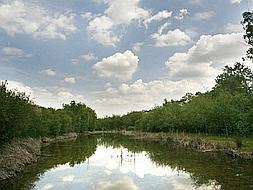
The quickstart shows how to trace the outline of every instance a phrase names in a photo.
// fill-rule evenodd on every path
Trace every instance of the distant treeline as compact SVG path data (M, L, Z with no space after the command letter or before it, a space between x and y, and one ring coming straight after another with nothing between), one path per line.
M95 111L83 104L73 101L69 104L64 104L62 109L44 108L34 104L25 93L22 93L15 90L7 90L7 82L3 82L0 85L0 142L7 142L11 140L16 137L28 137L55 136L70 132L76 132L80 133L86 131L91 130L94 128L97 117Z
M123 116L114 115L114 116L101 119L98 119L97 128L100 128L104 130L135 130L151 132L174 132L201 133L219 135L253 136L253 74L251 70L242 64L237 63L232 67L226 66L223 73L216 78L216 83L211 91L204 93L197 92L195 95L188 93L180 100L176 101L173 100L169 101L165 99L163 105L155 108L149 111L133 112Z

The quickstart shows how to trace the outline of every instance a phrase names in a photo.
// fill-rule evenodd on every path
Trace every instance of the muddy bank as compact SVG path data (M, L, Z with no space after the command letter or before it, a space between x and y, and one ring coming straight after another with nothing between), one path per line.
M14 176L18 173L27 165L37 161L37 160L41 153L41 140L39 139L35 139L29 138L27 139L17 139L6 145L0 150L0 180L3 180Z
M41 147L49 145L51 143L62 141L70 140L74 140L79 136L75 133L70 133L62 136L60 136L53 138L31 139L33 138L21 139L16 139L14 140L10 143L3 146L0 150L0 181L3 180L13 177L14 177L20 172L24 169L24 167L28 165L37 161L41 154Z

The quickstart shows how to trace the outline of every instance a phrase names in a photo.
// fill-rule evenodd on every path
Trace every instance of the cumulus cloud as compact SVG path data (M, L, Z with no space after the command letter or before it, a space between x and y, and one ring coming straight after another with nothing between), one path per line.
M213 78L220 72L221 68L228 64L232 64L236 61L240 61L242 56L244 55L247 48L243 39L241 33L231 33L233 34L228 34L206 35L202 35L195 45L190 48L186 53L176 53L168 59L165 64L168 69L170 77L175 80L179 80L189 78L206 78L211 77Z
M144 20L143 24L144 24L146 28L148 28L148 24L149 24L153 21L161 21L163 20L171 17L173 12L171 11L164 10L159 12L158 13L151 17Z
M182 97L186 92L191 92L204 91L207 87L204 80L200 82L195 81L191 80L186 80L174 81L167 79L159 80L155 80L148 82L144 82L141 78L131 84L123 83L117 87L108 87L103 91L98 92L95 94L96 98L94 105L98 111L98 114L102 115L106 113L109 114L118 113L122 114L130 111L137 110L146 110L150 109L156 105L160 105L164 98L173 99L178 99Z
M99 43L106 46L114 46L119 42L121 38L121 34L117 31L118 27L119 27L123 25L128 25L133 21L138 21L146 19L149 15L149 12L143 8L142 9L139 5L139 1L141 0L124 1L118 0L105 0L104 2L107 6L106 10L104 11L104 15L98 16L91 20L89 23L87 28L88 32L92 39L93 39Z
M75 94L75 93L69 91L69 89L56 87L32 87L33 93L33 99L36 104L41 105L47 107L61 108L63 103L70 103L70 101L74 100L78 102L84 102L85 100L84 96L79 94Z
M138 190L139 188L135 185L133 180L131 178L127 177L123 177L123 178L113 182L109 181L105 181L98 183L97 188L96 186L96 190L115 190L119 189L124 190Z
M131 79L133 74L136 72L139 60L138 56L134 55L134 53L128 50L123 53L116 53L113 55L106 58L104 58L99 62L96 63L93 67L93 68L100 77L111 78L112 78L124 81Z
M50 76L55 76L56 74L56 72L51 69L44 69L46 70L42 70L38 73L45 75Z
M90 21L88 26L87 29L91 37L96 41L106 46L113 46L120 41L120 36L119 36L114 32L115 26L112 20L109 18L105 16L100 16L102 17L97 17L91 21Z
M188 10L186 9L180 9L179 12L179 14L174 17L175 19L179 20L183 20L186 15L190 14Z
M32 56L32 55L27 53L23 50L18 48L8 47L4 47L3 49L2 47L1 53L3 56L17 58L28 58Z
M77 29L75 25L75 21L74 19L75 15L69 12L63 14L59 13L52 14L47 10L35 4L30 3L20 0L16 0L8 3L8 1L0 3L0 27L8 33L6 34L13 36L17 34L29 34L36 38L38 37L45 38L57 38L66 39L66 36L76 31Z
M64 80L65 82L71 84L75 84L76 83L76 79L73 77L65 77Z
M15 90L19 92L22 92L31 97L33 97L34 93L34 92L31 87L28 86L22 83L17 81L13 81L9 80L8 82L7 80L7 88L11 90ZM1 83L5 81L1 80L0 80Z
M171 30L168 31L164 33L164 28L160 28L158 32L153 34L152 36L151 36L155 43L155 46L160 47L177 46L183 46L187 44L191 41L191 38L184 32L179 29Z
M135 20L139 20L147 18L149 16L149 12L143 8L139 6L139 4L140 0L125 1L117 0L108 0L110 1L106 1L108 6L108 9L105 10L105 14L116 24L128 24L132 21Z
M69 102L74 98L73 94L67 91L61 91L57 93L58 97L58 100L62 102Z
M41 106L48 107L61 108L63 103L70 103L70 101L74 100L78 102L83 102L88 103L86 102L86 98L82 95L77 93L70 92L69 90L65 88L53 87L36 87L29 86L21 82L9 80L8 81L7 89L16 90L19 92L23 92L30 97L30 100ZM66 182L69 178L70 180L70 175L68 179L66 176ZM4 80L0 80L1 83Z
M208 11L204 12L201 12L195 13L194 18L196 20L205 20L203 21L208 20L215 16L217 14L213 11Z

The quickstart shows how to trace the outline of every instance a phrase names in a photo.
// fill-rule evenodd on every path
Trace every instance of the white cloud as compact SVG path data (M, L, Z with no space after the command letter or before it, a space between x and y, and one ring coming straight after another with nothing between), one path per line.
M238 24L235 24L229 23L225 25L224 28L224 32L229 33L243 32L243 28L242 25Z
M152 37L153 40L154 38L155 46L160 47L177 46L183 46L190 42L191 40L191 38L184 32L178 29L167 31L167 33L163 33L163 28L158 31L158 32L153 34Z
M187 9L180 9L179 12L179 14L174 17L175 19L180 20L184 19L185 16L190 14Z
M73 59L70 59L70 62L75 65L76 65L82 62L88 62L96 60L98 58L93 54L95 53L89 52L84 54L83 54Z
M47 107L60 108L61 108L63 103L70 103L70 101L74 100L78 102L84 102L85 99L83 95L77 94L69 91L69 89L56 87L32 87L33 93L33 99L36 104Z
M107 88L112 86L113 85L109 82L107 82L104 87Z
M118 0L107 0L103 2L109 7L104 11L104 15L95 17L95 18L90 21L87 28L88 32L92 39L93 39L99 43L106 46L115 46L120 40L122 35L117 30L120 26L124 25L128 25L133 21L138 21L146 19L149 15L148 11L140 7L139 6L139 0L124 1Z
M75 25L74 14L68 12L63 14L58 13L52 14L47 10L37 5L20 0L16 0L8 3L0 3L0 27L4 30L10 35L13 36L17 34L30 34L34 37L49 38L58 38L65 39L67 35L68 35L76 31L77 29Z
M74 97L73 94L67 91L61 91L57 93L58 97L58 100L62 102L71 102L69 101L73 100Z
M81 55L80 54L79 59L81 59L88 62L94 60L98 59L97 58L92 52L87 52L89 53Z
M195 13L194 18L196 20L208 20L215 16L217 14L213 11L207 11L205 12L201 12Z
M148 28L148 24L149 24L153 21L161 21L163 20L171 17L173 12L171 11L164 10L159 12L158 13L151 17L144 20L143 24L144 24L146 28Z
M73 175L69 175L62 177L62 181L67 182L72 182L73 181L75 176Z
M231 0L229 1L233 4L237 3L241 3L243 1L241 0Z
M78 59L70 59L70 62L74 65L76 65L80 63L80 60Z
M75 84L76 83L76 79L73 77L65 77L64 80L65 82L71 84Z
M104 58L99 62L94 65L93 68L100 77L111 78L118 79L124 81L131 79L133 74L136 72L139 60L138 56L134 55L131 51L128 50L123 53L116 53L113 55L106 58Z
M44 69L46 70L42 70L38 73L45 75L51 76L55 76L56 74L56 72L51 69Z
M109 7L105 10L105 14L112 20L114 24L130 24L131 21L136 20L144 19L148 17L149 16L149 12L146 10L140 7L139 4L140 0L123 1L121 0L110 0L106 1Z
M247 48L243 39L241 33L234 33L232 34L218 34L213 36L209 35L202 35L195 45L190 48L187 53L176 53L168 59L165 64L168 69L170 77L175 80L178 80L190 78L207 78L211 77L213 80L225 65L232 64L236 61L240 61L242 56L244 56L245 52Z
M144 43L140 42L135 42L137 43L134 43L132 47L132 51L135 53L137 53L141 50L141 46L142 47Z
M130 84L124 83L117 87L108 87L103 91L97 92L95 95L97 100L94 102L94 106L98 112L99 115L111 114L116 113L123 114L135 110L148 110L156 105L160 105L163 101L164 98L173 99L178 99L182 97L186 92L191 92L204 91L207 86L205 86L205 81L198 81L188 80L174 81L166 79L160 80L154 80L149 82L145 82L140 79Z
M2 47L1 54L4 56L8 57L21 58L28 58L32 56L31 54L26 54L28 53L24 52L24 50L18 48L8 47L4 47L3 49Z
M53 188L55 186L53 184L49 183L50 184L45 184L43 188L43 190L49 190Z
M190 3L195 4L201 4L203 0L190 0Z
M70 103L70 101L74 100L78 102L83 102L87 103L85 98L83 95L74 93L65 88L53 87L32 87L25 84L21 82L8 80L7 82L8 82L7 88L12 90L16 90L19 92L23 92L30 97L30 99L38 105L46 107L61 108L63 103ZM2 80L0 80L0 82L5 82Z
M89 21L95 18L95 17L102 16L99 14L94 14L91 12L84 12L86 13L82 13L81 16L82 18L88 21Z
M7 88L10 90L15 90L19 92L23 92L24 93L32 98L34 96L34 92L31 87L28 86L20 82L14 81L9 80L8 82L7 80ZM5 82L2 80L0 80L0 83Z
M133 180L131 178L127 177L124 177L120 179L113 182L109 181L105 181L99 182L96 188L96 190L114 190L118 189L125 190L138 190L139 188L135 185Z
M101 17L97 17L91 21L90 21L88 26L87 29L92 38L93 39L98 42L106 46L113 46L120 41L120 37L116 34L114 33L114 29L115 27L113 21L109 18L105 16L99 16Z

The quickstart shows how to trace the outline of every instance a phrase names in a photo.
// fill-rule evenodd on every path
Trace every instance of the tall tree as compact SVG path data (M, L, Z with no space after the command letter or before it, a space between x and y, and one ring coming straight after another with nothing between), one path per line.
M248 50L247 51L247 57L251 59L252 61L253 59L253 12L244 12L242 16L243 16L243 21L241 22L243 26L243 28L245 31L244 38L246 41L250 46Z

